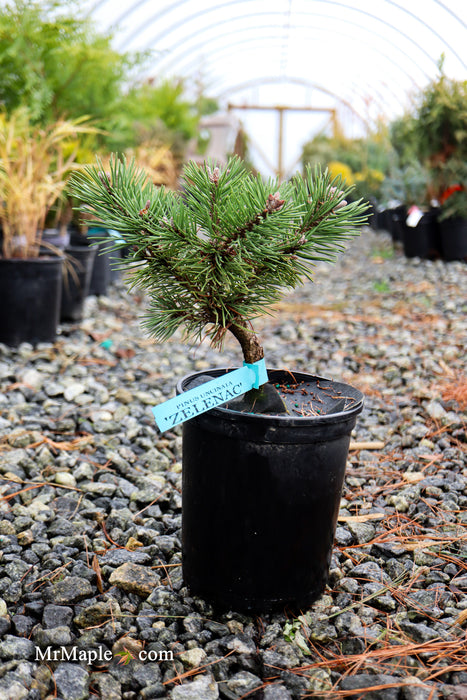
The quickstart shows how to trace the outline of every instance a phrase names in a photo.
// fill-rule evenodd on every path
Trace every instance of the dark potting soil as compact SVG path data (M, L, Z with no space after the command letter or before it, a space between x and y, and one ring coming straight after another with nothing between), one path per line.
M274 382L270 372L270 381L262 386L258 390L254 389L218 407L225 408L243 413L250 413L274 416L284 415L310 417L320 417L347 411L355 407L360 398L358 392L354 392L352 387L320 377L315 377L310 381L302 381L298 379L289 371L271 371L280 378ZM215 377L203 374L196 377L187 384L187 389L192 389L210 381Z
M274 384L286 406L289 414L307 417L316 417L343 412L353 408L357 402L356 397L345 394L344 389L324 379L317 378L309 382L291 382L279 384Z

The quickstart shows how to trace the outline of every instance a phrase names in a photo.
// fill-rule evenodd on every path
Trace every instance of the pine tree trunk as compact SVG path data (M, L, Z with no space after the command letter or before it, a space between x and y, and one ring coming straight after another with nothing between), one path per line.
M245 326L237 324L232 324L229 328L230 331L238 341L241 346L245 362L252 364L264 358L264 352L257 336L253 331L247 329Z

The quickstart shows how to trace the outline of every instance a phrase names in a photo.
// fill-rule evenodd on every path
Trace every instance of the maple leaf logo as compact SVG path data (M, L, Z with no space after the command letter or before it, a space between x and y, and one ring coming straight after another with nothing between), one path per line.
M117 653L116 656L120 656L121 658L118 662L118 664L126 665L136 658L128 649L124 648L125 649Z

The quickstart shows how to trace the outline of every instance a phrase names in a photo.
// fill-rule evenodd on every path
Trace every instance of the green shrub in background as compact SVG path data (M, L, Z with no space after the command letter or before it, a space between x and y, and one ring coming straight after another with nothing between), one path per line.
M445 75L441 58L438 76L414 97L413 105L403 116L393 122L390 129L392 146L397 154L397 165L399 169L394 168L391 174L393 180L405 174L405 179L420 188L421 182L416 183L421 177L425 178L425 190L424 201L435 200L440 202L443 210L442 218L467 215L467 81L454 80Z
M334 175L340 174L348 185L354 184L356 195L373 202L380 201L382 197L382 184L386 175L389 171L391 160L391 150L388 129L381 123L376 131L370 132L366 138L352 139L346 138L342 133L332 136L321 133L304 145L302 155L302 165L327 167Z
M0 12L0 99L8 113L21 106L28 106L32 119L43 124L52 122L65 115L70 118L77 118L87 114L100 121L108 117L122 93L124 81L133 67L141 63L143 57L117 53L111 46L111 35L97 33L89 19L85 18L76 1L46 0L42 2L23 0L11 0Z
M21 106L26 106L34 122L46 125L60 118L75 119L87 115L102 131L86 141L86 151L123 151L155 137L171 145L178 154L190 138L196 136L199 116L216 109L217 104L199 92L198 98L191 104L184 95L184 84L180 80L139 83L136 77L150 57L148 53L119 53L112 46L112 34L97 32L90 18L86 18L78 0L11 0L0 10L0 102L9 113Z

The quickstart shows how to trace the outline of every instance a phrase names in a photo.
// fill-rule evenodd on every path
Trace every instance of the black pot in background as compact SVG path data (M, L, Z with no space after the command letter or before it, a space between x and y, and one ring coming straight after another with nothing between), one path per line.
M382 230L386 231L389 233L391 232L392 224L392 210L390 209L386 209L381 212L381 226Z
M439 226L437 218L438 213L436 209L425 212L415 227L408 226L404 221L402 228L402 237L404 253L408 258L417 257L424 259L435 259L439 257L441 245Z
M439 221L442 253L444 260L448 261L463 260L467 261L467 219L456 217Z
M47 228L42 231L41 242L44 250L44 254L50 254L51 250L49 246L52 246L64 250L69 243L70 239L70 235L68 231L57 228Z
M60 320L75 321L82 319L84 305L84 301L89 292L90 285L96 249L94 246L78 245L80 246L68 246L65 250L67 257L67 263L64 269L62 285L62 291Z
M111 280L111 271L109 254L105 252L106 242L101 240L107 236L107 230L99 227L89 227L87 235L84 235L74 230L71 231L70 242L71 246L92 246L96 251L94 259L88 293L90 295L105 295Z
M89 290L89 295L105 295L111 280L111 269L109 253L105 252L106 242L102 241L97 244L97 240L92 245L96 248L97 252L94 261ZM98 239L102 239L103 236L107 236L107 230L97 227L90 227L88 230L88 238L92 241L93 238Z
M405 205L401 205L389 210L389 231L391 234L393 242L401 242L403 239L403 229L405 225L405 220L407 216L407 210Z
M386 230L386 212L385 210L381 210L376 212L376 216L374 222L376 230L379 231Z
M0 341L11 346L17 346L23 342L37 343L42 342L51 342L55 341L60 312L63 258L56 256L42 256L37 258L25 259L0 259L0 297L3 301L0 305Z
M273 416L243 413L223 408L216 408L184 423L183 428L182 541L183 577L192 594L206 598L221 608L261 612L289 606L298 609L308 605L322 594L327 581L351 432L363 405L363 395L352 387L302 373L294 373L295 382L306 382L327 402L326 394L345 396L353 405L347 410L314 417L291 415ZM191 382L204 373L216 378L228 370L221 369L188 375L176 386L179 394L188 389ZM291 383L291 373L269 369L270 382ZM323 393L317 386L317 382L329 389Z
M367 212L367 225L374 229L376 228L376 205L372 202L370 202L370 207Z

